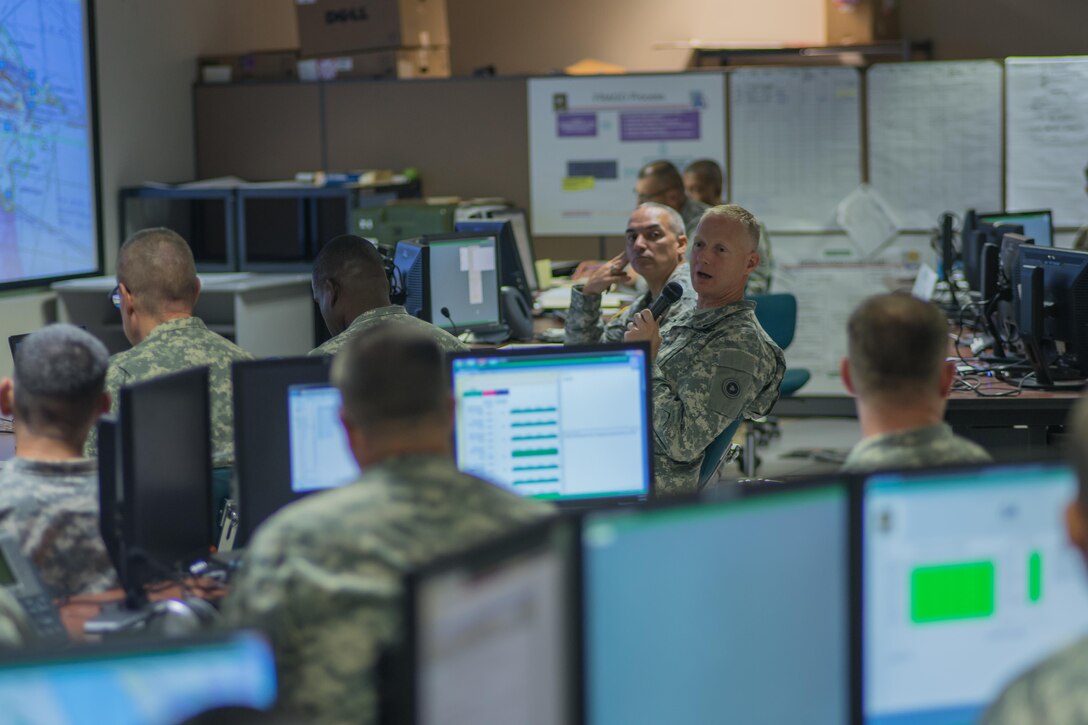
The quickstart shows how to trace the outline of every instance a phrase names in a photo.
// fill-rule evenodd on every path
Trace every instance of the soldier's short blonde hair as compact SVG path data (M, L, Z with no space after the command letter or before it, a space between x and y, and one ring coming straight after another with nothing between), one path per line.
M753 250L758 248L760 236L760 222L750 211L736 204L724 204L708 208L700 219L700 223L711 217L725 217L738 222L743 226L751 241Z
M157 314L168 308L182 308L191 311L200 290L192 251L188 243L178 234L172 230L160 227L141 230L129 237L120 248L117 266L117 278L140 302L150 313Z

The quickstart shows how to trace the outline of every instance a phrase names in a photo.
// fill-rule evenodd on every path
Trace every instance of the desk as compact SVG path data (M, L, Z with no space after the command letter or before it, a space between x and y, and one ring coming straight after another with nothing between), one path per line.
M972 439L991 450L1008 447L1024 450L1042 449L1055 443L1054 433L1063 427L1070 410L1082 394L1075 392L1053 392L1025 390L1015 397L981 397L971 392L956 391L949 398L945 419L958 434ZM796 396L782 399L776 405L773 411L776 416L803 418L809 417L856 418L854 400L847 396ZM992 384L982 389L991 393L1010 389L1008 385Z
M120 588L101 593L81 595L55 600L61 620L73 642L93 641L96 637L89 637L84 634L84 626L87 621L97 616L105 605L122 602L125 595ZM198 596L212 602L216 601L226 594L226 590L220 587L214 589L202 588L199 580L194 582L192 588L184 588L178 583L165 588L147 593L149 600L153 602L182 598L187 594Z

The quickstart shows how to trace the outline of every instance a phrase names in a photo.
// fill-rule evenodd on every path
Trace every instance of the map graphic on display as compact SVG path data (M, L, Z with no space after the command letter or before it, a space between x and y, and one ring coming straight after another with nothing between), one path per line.
M93 150L87 77L83 3L79 0L0 0L0 283L98 271L92 154Z

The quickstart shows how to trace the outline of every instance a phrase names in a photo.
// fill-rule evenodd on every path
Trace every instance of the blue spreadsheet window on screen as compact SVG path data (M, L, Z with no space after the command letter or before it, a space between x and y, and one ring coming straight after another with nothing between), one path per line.
M940 473L875 475L867 480L863 509L864 709L866 725L948 725L975 722L1008 682L1043 658L1088 632L1088 586L1080 557L1067 540L1063 524L1064 507L1077 496L1075 475L1066 467L1054 465L1006 465Z
M348 445L346 433L339 419L341 396L336 387L325 385L294 385L288 389L288 426L290 446L291 491L302 493L341 486L354 480L359 474L358 466Z
M648 385L645 351L641 348L572 353L544 348L531 355L499 355L459 356L452 361L453 382L456 405L456 452L459 469L496 483L524 496L562 500L646 496L650 488Z

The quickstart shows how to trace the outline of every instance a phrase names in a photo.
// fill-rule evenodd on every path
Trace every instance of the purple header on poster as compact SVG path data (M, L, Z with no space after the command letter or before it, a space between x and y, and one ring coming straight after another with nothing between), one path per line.
M559 113L558 118L558 137L595 137L597 133L597 117L595 113Z
M700 113L694 111L645 111L625 113L620 114L620 141L650 141L695 140L700 139Z

